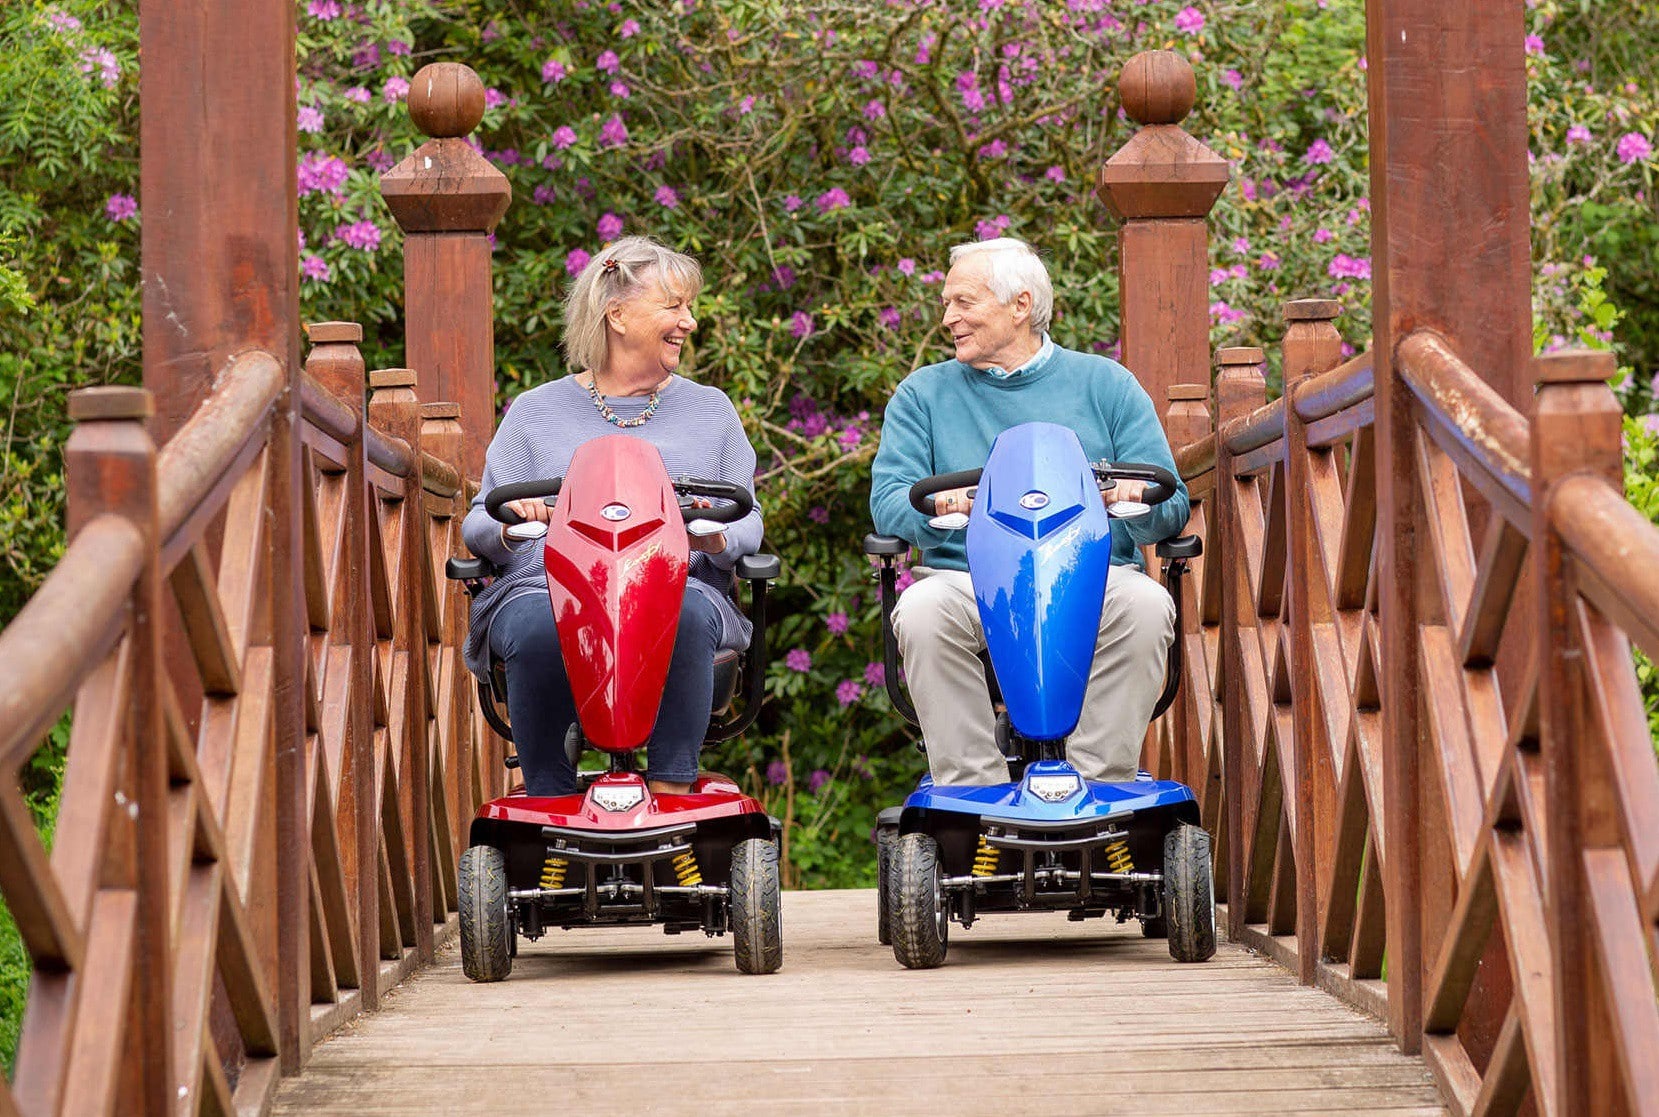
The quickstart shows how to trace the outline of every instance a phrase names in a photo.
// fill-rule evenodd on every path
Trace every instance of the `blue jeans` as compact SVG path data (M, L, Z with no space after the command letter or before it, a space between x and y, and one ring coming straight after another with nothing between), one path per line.
M503 605L493 617L488 638L492 654L504 663L507 680L507 701L515 745L528 793L534 796L568 795L578 790L576 770L563 749L567 728L577 719L574 699L562 659L550 602L545 594L526 594ZM712 708L713 661L723 630L718 609L705 595L687 586L675 642L656 722L647 749L648 779L687 784L698 775L700 751Z

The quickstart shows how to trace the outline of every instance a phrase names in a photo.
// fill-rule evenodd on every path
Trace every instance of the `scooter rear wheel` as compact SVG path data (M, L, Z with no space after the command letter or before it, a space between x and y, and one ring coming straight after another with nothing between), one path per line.
M948 947L949 910L939 884L938 846L934 838L926 834L912 833L901 836L893 847L889 872L889 925L895 957L906 968L936 968L944 962Z
M1183 823L1166 834L1164 844L1164 910L1170 956L1178 962L1202 962L1213 956L1216 948L1210 835L1200 827Z
M877 871L878 942L882 945L891 945L892 939L890 924L891 916L891 906L889 901L890 879L892 872L893 849L898 837L896 828L889 826L880 826L876 831Z
M734 939L734 960L739 971L749 974L770 974L780 969L783 961L781 933L781 885L777 845L767 839L752 838L739 843L733 850L730 883L731 922Z
M512 931L508 922L507 897L507 878L504 855L500 849L486 845L475 845L462 852L458 869L458 888L460 935L463 971L469 979L478 982L495 982L507 978L512 966Z

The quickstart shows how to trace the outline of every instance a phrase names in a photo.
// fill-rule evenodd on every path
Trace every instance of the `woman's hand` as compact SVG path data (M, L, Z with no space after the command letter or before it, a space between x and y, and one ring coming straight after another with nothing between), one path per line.
M548 506L542 498L532 498L506 502L502 507L510 510L526 522L550 523L553 509ZM510 548L522 542L507 535L507 524L501 527L503 543Z
M700 536L688 533L688 544L691 551L715 554L723 553L727 546L726 533L722 532ZM683 511L688 513L696 509L712 508L712 503L705 497L693 496L689 507ZM684 517L689 521L697 518L694 514Z

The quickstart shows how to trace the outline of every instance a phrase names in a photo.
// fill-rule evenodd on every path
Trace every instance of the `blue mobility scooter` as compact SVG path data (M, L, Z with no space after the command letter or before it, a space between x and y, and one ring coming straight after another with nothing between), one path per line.
M1156 466L1089 462L1074 431L1051 423L1027 423L999 434L983 469L925 477L909 493L913 507L931 516L934 493L977 484L972 514L934 517L933 527L966 531L967 563L986 639L986 679L997 714L997 741L1010 765L1012 782L985 786L938 786L926 775L902 805L882 811L877 825L879 938L907 968L935 968L945 960L951 921L967 928L985 912L1065 910L1074 921L1114 913L1119 923L1137 917L1147 937L1167 937L1171 957L1182 962L1204 962L1215 950L1211 843L1190 788L1143 773L1124 783L1085 780L1065 758L1065 742L1082 710L1110 562L1112 519L1141 515L1176 492L1176 478ZM870 535L865 552L880 559L887 689L896 709L915 725L915 711L900 686L892 614L897 599L895 562L910 546L897 537ZM1197 536L1183 536L1156 547L1179 618L1179 578L1202 547ZM1141 501L1104 506L1099 493L1128 478L1150 482ZM1154 717L1168 707L1178 686L1181 642L1176 638Z

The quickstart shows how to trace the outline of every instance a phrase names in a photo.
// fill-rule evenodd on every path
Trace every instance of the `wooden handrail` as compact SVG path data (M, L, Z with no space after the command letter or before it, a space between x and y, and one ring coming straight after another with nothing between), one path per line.
M1190 480L1201 476L1214 470L1216 461L1216 435L1212 433L1196 441L1180 447L1174 451L1174 458L1179 476L1184 480Z
M1284 400L1280 397L1239 418L1223 424L1218 430L1218 436L1228 453L1235 455L1243 455L1270 445L1282 437L1284 432Z
M1599 476L1578 473L1560 480L1550 491L1548 512L1552 527L1559 533L1573 559L1590 577L1580 577L1578 589L1651 656L1659 657L1659 528L1633 507L1619 490Z
M1295 386L1291 394L1296 415L1305 423L1311 423L1337 414L1372 398L1374 391L1372 353L1368 350L1329 371L1310 378Z

